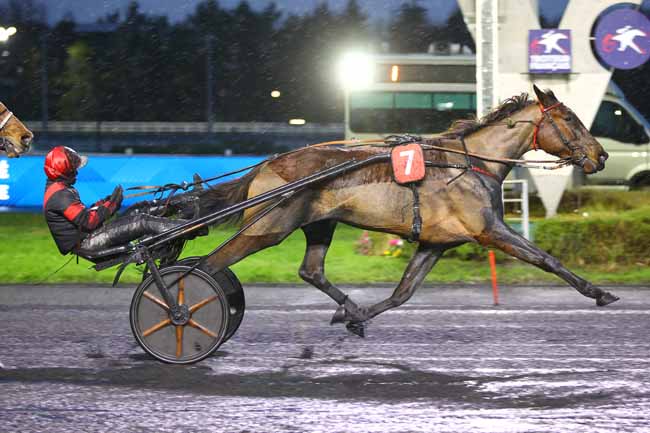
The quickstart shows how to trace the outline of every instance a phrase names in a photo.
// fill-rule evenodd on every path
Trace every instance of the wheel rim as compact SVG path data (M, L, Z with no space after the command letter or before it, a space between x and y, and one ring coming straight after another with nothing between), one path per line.
M213 278L223 286L228 300L230 317L229 323L224 340L224 342L229 340L236 332L242 323L245 311L245 297L243 289L237 277L228 267L213 276Z
M184 277L179 278L191 268L183 266L174 266L161 270L161 275L171 294L181 307L178 311L172 313L163 299L152 277L147 278L137 289L131 305L131 325L135 338L144 350L156 358L165 362L185 364L199 361L214 351L223 343L229 320L228 304L223 290L216 281L202 271L193 270Z
M224 338L224 342L228 341L236 332L239 328L242 322L245 312L245 297L243 289L237 277L228 267L212 275L211 275L224 290L229 306L229 324ZM201 257L195 256L190 256L182 259L175 264L179 265L192 267L197 264Z

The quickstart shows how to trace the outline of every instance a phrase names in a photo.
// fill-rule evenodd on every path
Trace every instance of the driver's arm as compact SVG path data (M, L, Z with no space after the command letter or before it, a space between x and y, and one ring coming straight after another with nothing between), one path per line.
M88 208L82 204L77 193L69 190L65 190L60 192L62 193L62 212L65 218L85 231L91 231L102 225L117 209L117 204L107 200L102 202L99 206L95 206Z

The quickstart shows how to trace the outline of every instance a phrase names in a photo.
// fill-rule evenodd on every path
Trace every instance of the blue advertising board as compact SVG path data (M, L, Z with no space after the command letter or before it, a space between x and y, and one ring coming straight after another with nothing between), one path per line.
M612 67L620 69L633 69L645 63L650 57L650 20L638 11L630 9L618 9L606 14L599 20L595 30L595 40L596 50L603 62Z
M556 29L544 29L542 30L529 30L529 72L541 74L566 73L570 73L572 64L571 57L571 34L570 30Z
M197 173L204 178L211 177L249 166L265 159L260 156L209 156L205 157L189 156L124 156L90 155L88 165L80 170L76 186L84 203L89 204L110 194L115 186L120 184L126 189L133 186L146 185L162 185L168 183L180 183L185 180L191 182L193 174ZM44 156L23 156L16 159L0 158L0 209L9 210L18 208L36 210L41 210L46 178L43 168ZM124 200L124 204L128 205L140 200L148 199L152 196L146 196Z

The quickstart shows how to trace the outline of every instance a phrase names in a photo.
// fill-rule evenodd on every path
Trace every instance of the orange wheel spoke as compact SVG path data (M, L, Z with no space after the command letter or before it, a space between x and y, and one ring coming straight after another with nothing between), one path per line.
M180 358L182 354L182 346L183 340L184 326L176 326L176 358Z
M193 319L190 319L188 323L191 327L192 326L197 329L209 336L213 338L218 338L218 336L214 333Z
M190 313L193 313L209 303L219 298L216 295L209 298L207 298L190 307L189 309Z
M166 319L162 321L151 327L143 332L141 336L146 337L159 330L171 324L171 320L170 319Z
M167 311L169 311L169 307L168 306L164 301L149 293L145 291L144 293L143 291L143 296L150 300L161 307L162 308Z
M185 288L184 280L182 277L179 281L178 286L178 294L177 301L178 305L180 305L184 304L185 298L185 292L184 294Z

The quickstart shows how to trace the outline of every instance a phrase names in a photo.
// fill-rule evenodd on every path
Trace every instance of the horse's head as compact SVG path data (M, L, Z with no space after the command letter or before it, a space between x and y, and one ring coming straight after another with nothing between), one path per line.
M25 127L25 126L12 112L8 110L6 106L0 102L0 151L5 151L8 157L12 158L28 151L31 142L33 138L33 133Z
M537 97L542 116L537 125L532 145L535 149L539 148L551 154L568 160L575 165L581 167L586 175L604 169L608 155L599 142L595 139L573 111L557 100L553 92L549 90L545 92L534 86L534 90Z

